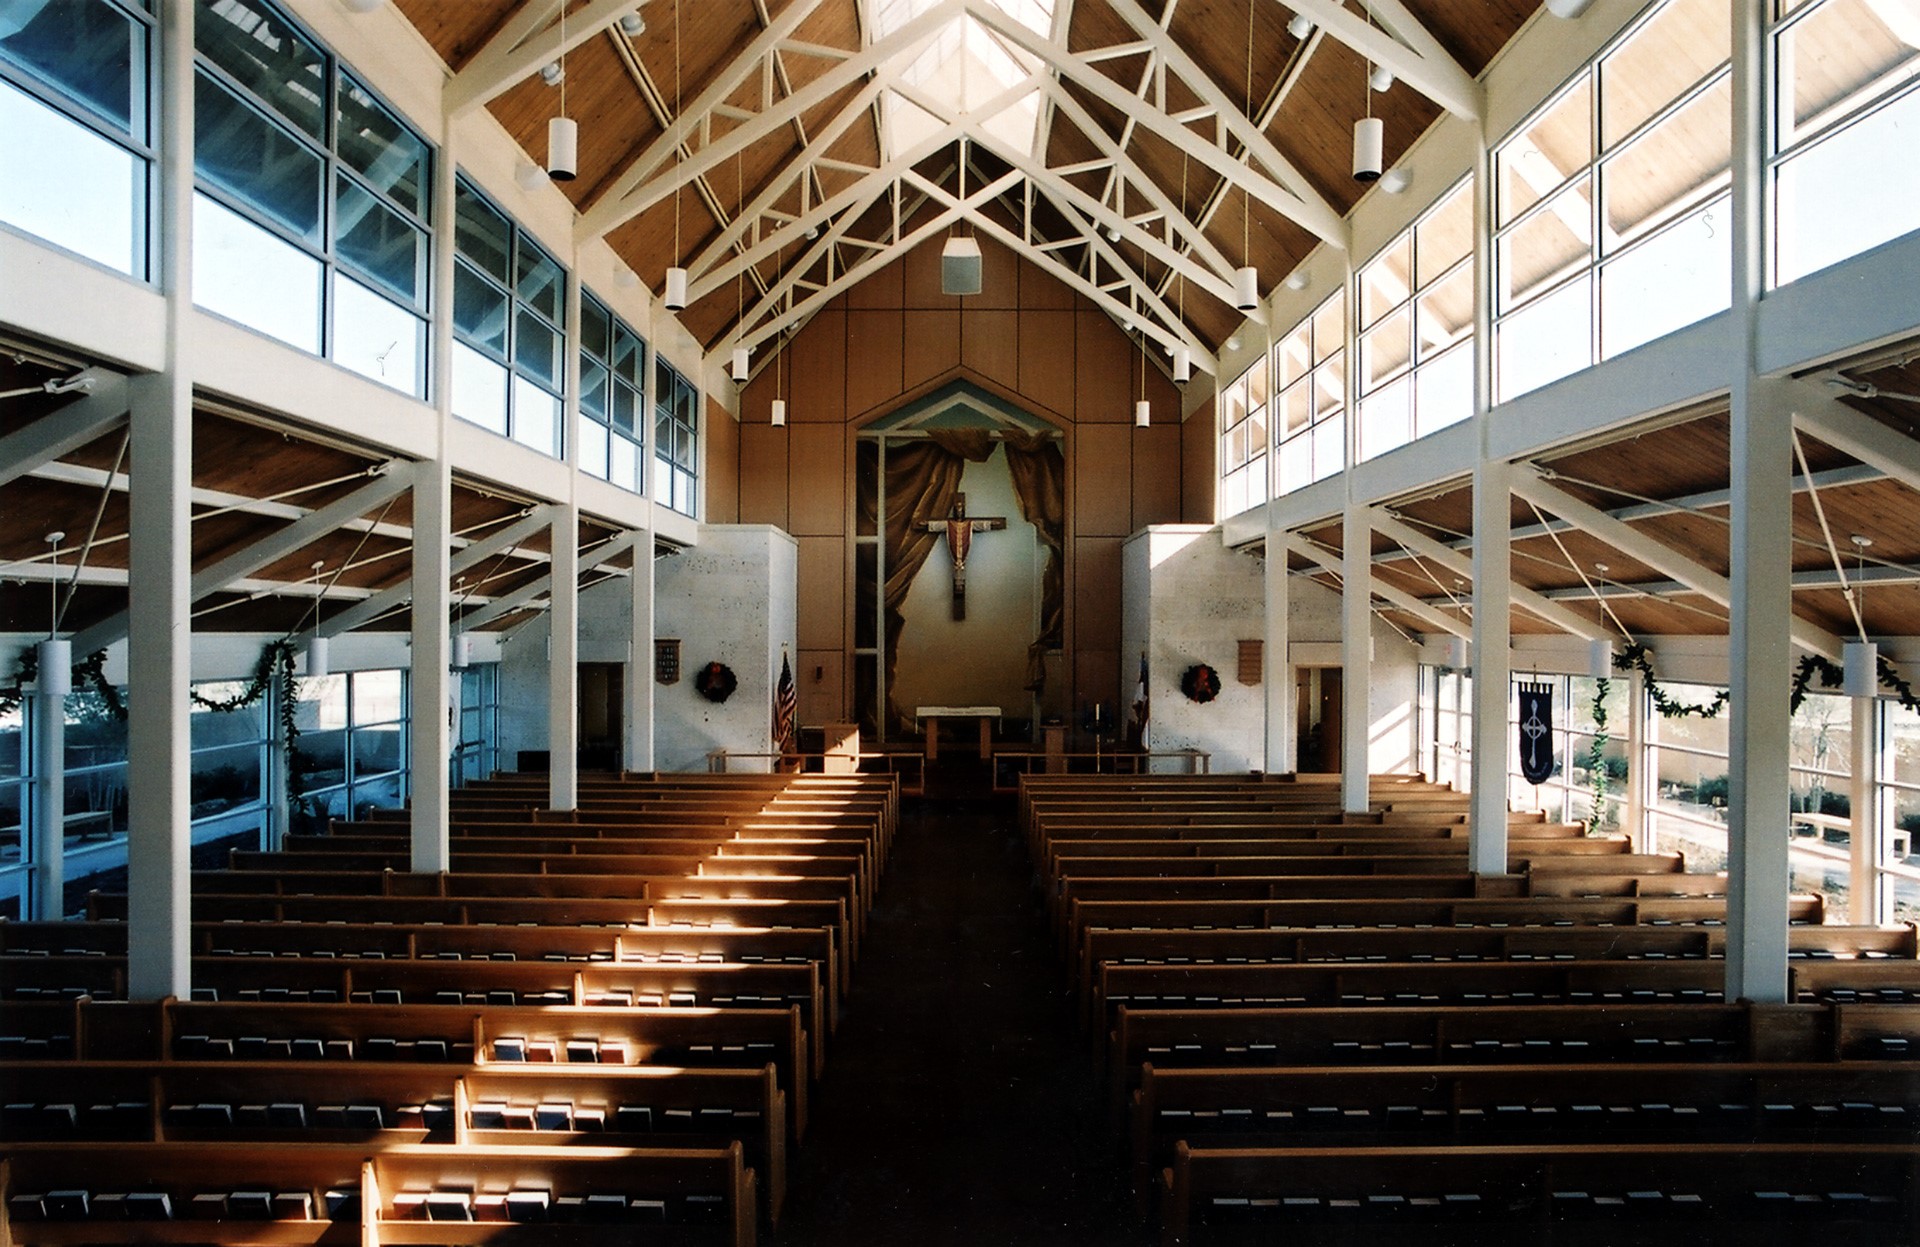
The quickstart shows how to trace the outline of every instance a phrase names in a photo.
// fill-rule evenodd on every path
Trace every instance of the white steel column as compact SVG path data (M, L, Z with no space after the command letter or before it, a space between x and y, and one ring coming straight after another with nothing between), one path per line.
M1731 393L1731 565L1730 650L1727 1001L1784 1002L1788 989L1786 898L1789 890L1790 735L1786 701L1792 675L1792 412L1786 382L1757 375L1757 310L1765 279L1767 110L1765 6L1733 2L1732 266L1732 313L1742 359Z
M453 698L457 685L450 676L451 480L449 440L452 405L453 305L455 269L454 229L457 161L454 119L443 110L440 148L433 167L432 212L438 239L432 255L431 388L437 424L435 457L415 465L412 488L413 530L410 576L410 866L416 873L436 873L451 869L449 761L459 713Z
M549 624L549 724L550 808L559 811L576 809L578 782L578 706L577 654L578 644L578 506L571 503L555 507L551 535L552 549Z
M578 771L579 510L575 494L578 471L578 413L580 326L582 301L577 243L566 278L565 393L561 431L569 468L569 503L554 509L549 616L550 638L549 731L550 809L571 810L577 807Z
M1342 807L1348 813L1365 813L1370 807L1370 741L1371 603L1372 533L1367 510L1350 502L1343 517L1342 558L1342 663L1343 667L1342 740Z
M161 7L157 272L167 301L164 371L130 378L128 597L130 617L141 621L128 638L128 894L128 998L135 1001L191 997L190 924L190 823L191 495L193 396L185 340L192 309L191 220L194 171L194 4L174 4Z
M64 697L36 691L31 698L34 782L31 805L33 896L28 915L43 921L63 919L67 914L64 899L64 827L65 823L64 722ZM46 672L40 672L40 687L46 687Z
M1295 736L1292 668L1289 656L1290 630L1290 586L1288 576L1289 553L1281 535L1270 532L1266 547L1264 593L1265 620L1264 629L1265 765L1269 775L1291 773L1297 770L1297 754L1294 743Z
M450 760L454 718L458 716L449 664L451 473L445 457L418 465L413 489L410 708L411 866L414 872L431 873L450 869Z
M1657 769L1649 766L1647 696L1644 679L1635 667L1622 678L1626 691L1627 711L1626 753L1627 757L1626 796L1623 828L1636 852L1651 852L1653 838L1649 820L1649 785Z
M1849 911L1846 921L1855 924L1869 924L1879 922L1874 870L1879 858L1880 830L1884 820L1878 797L1878 703L1876 698L1850 698L1851 719L1849 792L1851 825L1849 839L1850 854Z
M655 700L654 655L655 634L654 611L655 587L653 542L650 522L649 531L637 538L632 551L632 571L629 580L631 610L630 657L627 670L627 721L625 725L625 770L646 773L655 769L654 736L654 704Z
M1475 472L1473 487L1473 652L1471 789L1469 846L1470 870L1484 874L1507 873L1508 810L1510 645L1511 517L1510 465L1483 457Z

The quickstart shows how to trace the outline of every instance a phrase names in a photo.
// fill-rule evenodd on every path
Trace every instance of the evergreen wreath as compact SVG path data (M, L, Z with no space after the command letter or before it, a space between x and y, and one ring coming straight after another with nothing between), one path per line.
M731 668L720 662L716 661L703 664L694 680L696 690L708 700L717 704L725 702L737 688L737 678Z
M1180 686L1184 695L1194 702L1203 704L1215 700L1221 689L1221 680L1216 670L1207 664L1201 663L1188 667L1182 675Z

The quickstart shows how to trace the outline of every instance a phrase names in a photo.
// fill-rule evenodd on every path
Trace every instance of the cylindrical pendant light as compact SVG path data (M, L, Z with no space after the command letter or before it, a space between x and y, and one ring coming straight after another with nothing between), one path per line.
M1192 361L1190 348L1183 346L1175 347L1172 354L1172 379L1177 384L1183 385L1190 382L1192 374Z
M1607 638L1596 638L1589 642L1589 676L1594 679L1610 679L1614 676L1613 659L1613 642Z
M36 650L37 660L36 688L40 695L51 697L65 697L71 690L71 644L67 639L49 639L38 643Z
M1258 280L1258 271L1254 266L1249 265L1237 269L1234 274L1233 287L1235 306L1238 310L1248 311L1257 309L1259 303Z
M309 638L305 652L305 675L309 679L329 674L329 638L316 634Z
M578 127L572 118L557 115L549 120L547 173L553 180L562 182L574 180L577 172Z
M472 635L464 632L455 634L451 639L449 654L450 665L453 669L462 670L470 667L472 659Z
M667 269L665 282L664 305L667 309L675 311L682 310L687 306L688 284L688 272L684 267L674 266Z
M773 427L784 427L787 419L787 405L785 399L773 399L770 405L770 422Z
M735 347L731 354L730 376L736 384L744 384L749 378L750 366L750 357L748 349L744 347Z
M1448 640L1445 666L1455 670L1465 670L1470 664L1469 642L1466 638L1458 636L1450 636Z
M1149 401L1144 398L1136 401L1134 408L1134 425L1138 428L1146 428L1151 426L1151 406Z
M1843 649L1843 693L1850 698L1870 698L1876 696L1878 685L1878 649L1876 643L1861 641L1845 642Z
M1356 121L1354 130L1353 175L1356 181L1369 183L1379 179L1382 169L1384 142L1384 122L1378 117L1366 117Z

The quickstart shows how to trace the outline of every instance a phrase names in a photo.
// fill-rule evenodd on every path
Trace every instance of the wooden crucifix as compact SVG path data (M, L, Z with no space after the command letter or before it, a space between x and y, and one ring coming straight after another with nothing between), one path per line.
M925 527L927 531L945 534L952 558L952 620L965 620L966 565L973 533L1006 529L1006 517L971 517L966 514L966 494L960 493L955 496L949 517L943 520L927 521Z

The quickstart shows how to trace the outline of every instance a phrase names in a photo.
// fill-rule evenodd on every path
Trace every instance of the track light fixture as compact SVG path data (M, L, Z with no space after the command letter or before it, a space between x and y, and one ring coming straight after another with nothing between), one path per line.
M622 31L628 38L634 38L644 34L647 28L644 17L637 10L620 18L619 24Z
M1287 28L1289 34L1297 40L1306 40L1314 29L1314 25L1310 18L1304 13L1296 13L1289 22Z
M1375 92L1383 93L1391 89L1395 80L1393 72L1387 67L1383 65L1375 65L1369 77L1369 87Z
M557 87L564 81L565 73L563 65L557 61L544 64L540 70L540 76L544 84L550 87Z
M1590 8L1593 0L1544 0L1544 8L1553 15L1565 20L1577 20Z

